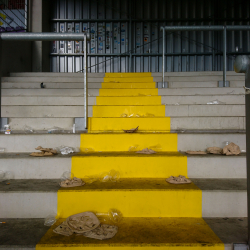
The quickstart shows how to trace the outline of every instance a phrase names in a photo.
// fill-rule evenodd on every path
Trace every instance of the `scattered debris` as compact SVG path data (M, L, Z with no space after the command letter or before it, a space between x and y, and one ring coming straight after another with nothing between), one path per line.
M129 130L122 130L126 133L133 133L137 131L139 127L138 125L136 128L133 128Z
M178 177L172 176L171 176L165 180L168 181L166 182L173 184L189 184L193 182L191 180L186 178L185 176L179 175Z
M1 224L5 224L7 222L0 222Z
M192 151L190 150L185 152L188 154L196 155L197 154L201 155L208 154L204 151Z
M120 178L120 174L119 172L112 169L108 172L104 172L100 174L96 175L88 176L84 177L86 183L92 183L97 181L104 182L109 182L107 181L113 182L117 182Z
M62 147L59 149L62 155L66 155L72 153L76 152L75 151L73 148L69 147Z
M225 103L220 101L216 99L216 100L208 102L207 104L210 105L216 105L221 104L225 104Z
M81 179L75 177L72 179L67 179L65 180L60 182L60 186L63 187L72 187L81 186L85 185L85 181L84 183Z
M102 240L105 239L113 238L118 231L118 227L113 225L101 224L99 220L95 214L91 212L83 212L85 213L81 213L68 217L63 223L53 230L55 233L60 234L67 236L69 236L75 233L79 235L82 235L86 237Z
M40 152L34 152L29 155L31 156L37 157L48 156L52 156L57 154L57 151L51 148L44 148L40 146L38 146L38 147L34 149L42 151Z
M50 215L45 218L45 222L44 225L47 226L51 226L57 221L56 216L57 215Z
M214 154L222 154L223 149L218 147L210 147L208 148L207 149L207 153Z
M230 155L239 155L241 153L240 148L239 146L232 142L231 143L223 148L223 154Z
M142 151L138 151L135 153L146 154L154 154L157 152L151 149L146 148L144 149L140 150Z
M243 86L243 87L245 90L245 94L250 94L250 88Z
M113 225L101 224L95 229L91 231L82 234L86 237L96 239L102 240L107 239L113 238L116 234L118 231L118 227Z

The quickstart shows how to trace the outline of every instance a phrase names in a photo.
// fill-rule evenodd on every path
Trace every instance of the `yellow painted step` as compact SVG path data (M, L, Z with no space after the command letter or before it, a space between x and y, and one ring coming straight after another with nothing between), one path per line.
M171 176L171 175L176 176L182 175L187 177L187 157L178 152L159 153L150 155L137 154L133 152L99 153L92 152L94 153L86 153L82 155L74 156L72 158L72 163L71 172L79 178L86 178L86 176L97 176L103 173L108 172L113 169L119 172L121 178L167 178Z
M139 125L139 132L159 131L170 132L171 127L170 118L171 117L164 117L142 118L106 118L90 117L92 118L88 118L88 131L91 132L111 131L120 132L124 133L123 129L128 129L135 128Z
M153 77L145 77L141 76L143 77L133 77L117 78L106 78L105 76L104 81L104 82L117 83L130 83L128 82L137 83L143 83L154 82L153 79Z
M80 148L81 152L98 151L110 151L114 152L121 151L136 151L141 150L145 148L149 148L158 151L172 151L177 152L177 134L171 133L155 133L145 134L135 133L127 134L129 133L120 134L122 133L114 134L116 133L106 134L97 134L91 133L89 134L81 134L81 139Z
M124 217L202 217L202 191L192 183L190 184L177 185L168 183L163 179L121 179L116 182L94 182L80 187L68 188L60 188L58 191L58 216L61 218L65 218L71 215L85 211L98 211L102 212L107 211L111 208L115 208L121 211Z
M156 86L155 82L103 82L102 84L102 88L105 88L112 89L110 88L119 89L123 88L128 89L130 88L134 89L134 88L138 89L140 88L144 89L155 88Z
M150 77L152 76L151 72L147 73L149 72L145 73L105 73L105 77L112 77L110 78L114 77L118 78L123 77Z
M148 96L142 97L102 97L98 96L100 97L96 97L96 104L99 105L161 105L161 96L156 96L146 97Z
M42 238L36 247L36 250L50 250L61 249L82 250L86 249L119 250L184 250L224 250L224 245L202 218L125 218L117 224L118 230L117 234L111 239L102 241L76 235L76 234L68 237L54 233L53 229L60 225L65 219L58 220L48 231Z
M154 88L148 89L138 89L132 88L134 89L99 89L99 96L157 96L158 94L158 89Z
M154 106L147 106L143 105L145 106L93 106L93 117L165 117L165 107L164 105Z

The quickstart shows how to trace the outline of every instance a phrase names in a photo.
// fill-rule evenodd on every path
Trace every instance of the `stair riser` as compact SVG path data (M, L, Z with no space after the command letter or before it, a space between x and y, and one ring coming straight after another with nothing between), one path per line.
M40 82L2 82L2 89L41 89L40 84L42 83ZM82 82L78 83L70 82L71 83L65 82L66 83L56 82L43 82L44 85L46 89L84 89L84 85ZM92 78L94 79L89 79L88 84L88 89L97 89L101 88L101 84L103 81L103 79L101 78Z
M72 158L72 166L71 170L74 175L80 178L86 178L89 176L97 176L103 173L108 172L113 169L119 172L121 178L167 178L172 175L177 176L182 175L187 176L187 158L184 156L173 156L151 157L143 156L139 155L139 157L124 157L120 156L108 157L76 157L78 156Z
M125 115L132 117L136 117L136 115L140 117L165 117L165 106L161 105L158 106L93 106L93 117L122 117Z
M89 123L88 129L89 127L89 132L108 131L113 131L120 132L124 133L123 129L128 129L135 128L139 126L138 131L142 132L142 131L146 132L153 131L161 131L170 132L170 119L169 117L159 118L95 118L93 117L88 119Z
M185 190L175 191L173 190L169 191L165 190L160 191L140 190L131 191L115 190L111 191L107 190L96 191L68 192L59 190L58 195L58 214L60 218L65 218L73 214L79 213L83 211L93 211L102 212L109 211L110 208L115 208L121 211L124 217L201 217L201 199L202 194L200 190L191 190L183 191ZM171 206L169 205L171 200Z
M152 82L145 82L141 81L143 82L118 82L114 83L110 82L106 82L102 83L102 88L105 89L135 89L133 88L140 89L154 89L156 87L156 83Z
M57 192L10 192L2 193L1 191L0 196L1 201L0 208L0 218L45 218L52 214L56 214L57 210Z
M122 151L136 151L141 150L145 148L149 148L158 151L177 151L177 134L140 134L135 133L131 134L81 134L81 142L80 149L82 152L86 152L94 150L95 151L115 151L113 152Z
M173 196L164 197L160 194L166 193L163 191L148 198L148 191L140 191L136 191L136 195L141 196L128 201L129 197L128 192L116 192L118 193L110 196L110 191L106 192L100 191L97 198L95 194L99 192L89 192L86 196L82 197L81 195L74 197L78 194L66 196L68 198L61 197L61 199L70 199L65 201L67 209L70 205L72 209L71 212L66 212L70 215L84 211L89 211L106 212L111 208L116 208L121 210L124 217L126 214L126 210L131 209L137 204L146 213L150 207L150 210L161 215L154 216L156 217L160 216L167 211L171 210L174 215L180 210L173 211L173 201L171 200L171 207L168 199L176 200L177 194L172 194ZM10 193L0 193L0 199L4 201L0 205L0 218L44 218L51 214L56 213L57 209L57 192L14 192ZM246 191L202 191L202 217L247 217L247 195ZM182 212L188 214L186 202L191 202L188 196L185 197L189 200L183 200L183 207L187 210ZM143 199L147 200L146 206L137 203ZM113 204L116 199L120 202L121 198L125 204ZM135 208L139 213L138 217L142 217L141 212L142 212ZM90 202L94 199L100 199L96 201ZM112 201L109 199L106 197L112 197ZM161 211L166 207L165 212ZM66 213L64 211L63 214L67 217ZM132 205L130 207L131 201L133 201ZM193 214L194 210L189 212ZM87 203L84 199L88 199ZM155 201L155 205L151 203ZM195 198L195 203L198 201ZM95 206L91 206L92 203Z
M67 144L66 146L73 147L79 147L80 143L80 135L76 134L67 135L67 134L43 134L35 135L37 134L16 135L18 134L5 135L1 134L0 137L0 148L4 148L6 152L33 152L36 147L40 145L47 147L55 148L59 146ZM219 147L223 147L223 142L228 141L233 142L240 146L240 148L245 150L246 148L245 134L208 134L178 134L178 151L197 150L206 150L207 147L215 146ZM145 141L145 147L153 146L159 143L161 144L165 141L160 138L156 141ZM139 145L139 141L135 141L131 140L126 147L122 148L121 147L122 151L128 151L129 147ZM100 139L95 139L95 144L83 144L82 148L91 147L98 145L98 140ZM100 140L106 144L110 138L105 138ZM118 138L114 143L120 144L123 139ZM102 150L101 146L95 151L100 151ZM170 142L165 143L170 145ZM91 139L88 141L91 142Z
M153 81L153 77L146 77L142 76L140 77L123 77L119 78L115 77L105 77L104 79L104 83L111 83L115 85L117 83L145 83L143 84L150 83L154 83Z
M73 147L79 147L80 143L80 135L76 134L66 135L68 134L41 134L37 135L35 134L17 135L19 134L3 135L4 134L0 135L0 148L4 148L6 153L7 152L34 152L36 147L41 146L47 147L50 148L54 148L67 144L66 146Z
M149 89L143 88L145 89L138 89L134 88L132 89L100 89L99 92L100 96L146 96L148 95L153 96L157 96L158 94L158 89L154 88Z
M171 169L171 175L186 175L190 178L246 178L246 160L245 156L237 157L232 157L220 156L216 157L206 156L194 156L196 157L187 156L187 163L185 163L184 159L179 159L172 164L171 158L169 159L166 158L162 159L148 157L135 159L129 159L129 157L114 158L104 157L89 157L83 160L74 158L72 160L77 162L77 165L71 168L71 158L35 158L31 157L27 158L19 158L15 159L11 158L0 158L0 170L14 172L14 179L59 179L64 171L72 171L75 176L79 177L88 175L99 174L104 172L108 172L112 169L120 172L122 178L163 178L168 177L169 172ZM87 169L83 166L86 166L86 160L88 165ZM125 165L127 169L123 170ZM187 171L185 166L187 165ZM178 165L178 169L175 167Z
M135 105L161 105L161 98L160 96L142 97L102 97L100 96L96 98L96 104L99 105L122 105L126 105L130 106Z
M185 132L187 130L196 130L200 131L209 130L244 130L245 128L245 117L174 117L172 118L171 119L171 130L174 131L176 130Z

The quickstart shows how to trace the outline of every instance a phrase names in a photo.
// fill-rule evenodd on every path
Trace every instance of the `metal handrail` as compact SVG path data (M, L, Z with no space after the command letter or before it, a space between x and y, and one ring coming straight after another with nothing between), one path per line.
M241 55L243 56L237 56L235 60L234 67L235 72L238 73L245 73L245 86L246 90L245 99L245 103L246 129L246 160L247 180L247 202L248 222L248 246L250 246L250 96L249 92L250 86L250 57L245 55Z
M0 33L0 40L11 41L9 40L16 41L84 41L84 94L84 107L85 125L85 129L89 128L88 127L88 92L87 71L87 40L91 39L90 38L90 35L85 33L63 33L47 32L45 33Z
M223 85L225 88L226 84L226 69L227 71L226 64L226 58L227 50L226 46L227 36L227 31L239 30L243 31L244 30L250 30L250 26L248 25L228 25L226 26L215 25L211 26L164 26L166 27L161 26L160 30L163 31L163 41L162 68L162 79L163 89L165 86L165 74L164 76L165 70L165 32L168 31L223 31Z

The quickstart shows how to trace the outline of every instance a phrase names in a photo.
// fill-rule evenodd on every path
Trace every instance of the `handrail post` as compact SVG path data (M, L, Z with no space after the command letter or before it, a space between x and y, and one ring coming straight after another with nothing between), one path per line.
M246 91L245 98L245 107L246 127L246 156L247 176L247 202L248 222L248 246L250 246L250 95ZM245 86L246 88L250 88L250 57L245 55L241 55L243 56L237 56L234 63L234 69L236 73L245 73Z
M165 88L165 73L164 75L165 71L165 30L164 28L162 29L163 33L163 47L162 54L163 52L162 57L162 88Z
M84 34L84 65L84 111L85 129L89 128L88 127L88 88L87 75L88 71L87 62L87 36L88 35Z
M224 26L223 33L223 87L226 87L226 72L227 68L226 61L227 43L227 30L226 26Z

